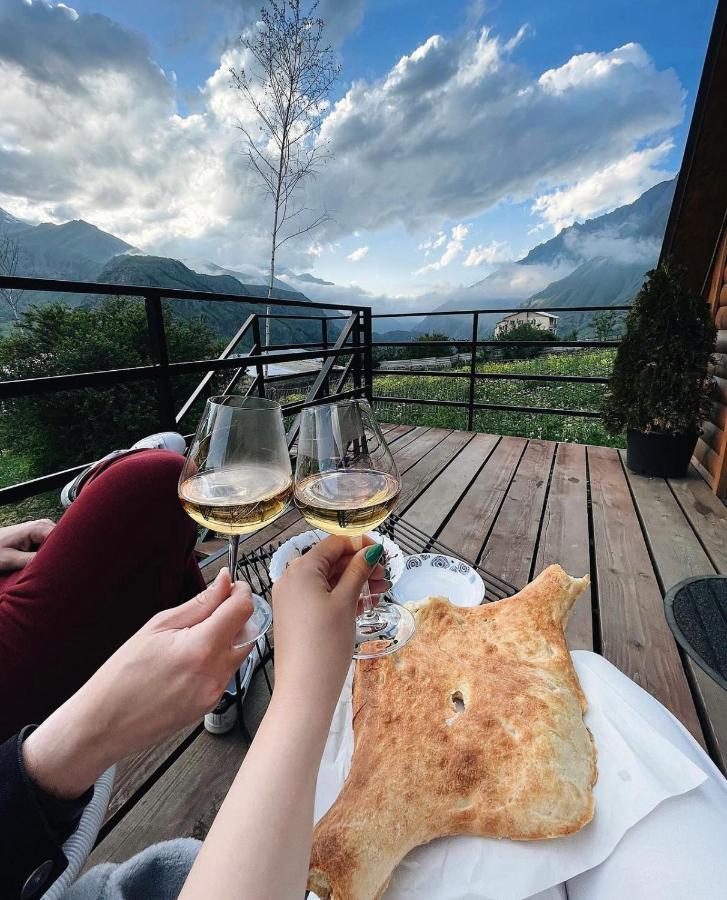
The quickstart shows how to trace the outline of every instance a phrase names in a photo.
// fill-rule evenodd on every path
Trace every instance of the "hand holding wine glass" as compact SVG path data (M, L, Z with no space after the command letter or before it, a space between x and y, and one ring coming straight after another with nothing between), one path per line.
M237 556L240 536L257 531L276 519L285 509L292 495L292 473L280 405L264 398L226 395L209 398L180 476L179 497L185 510L198 524L229 536L229 569L232 580L236 580ZM272 609L263 598L253 594L254 612L233 645L238 648L250 644L266 633L272 621Z
M382 523L393 509L399 497L401 482L394 460L368 403L361 400L347 400L305 409L301 417L295 485L295 502L309 524L332 534L348 535L361 541L364 534ZM355 658L377 657L397 650L409 640L415 629L414 617L403 607L388 603L376 605L366 584L362 593L364 612L356 620Z

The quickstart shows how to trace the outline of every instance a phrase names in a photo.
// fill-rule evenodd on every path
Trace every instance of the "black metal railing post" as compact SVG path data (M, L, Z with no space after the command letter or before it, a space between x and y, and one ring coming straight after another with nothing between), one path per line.
M260 320L258 314L254 314L252 327L253 335L253 355L260 354L262 345L261 341ZM261 397L266 397L265 371L265 366L261 363L256 363L256 378L258 395ZM264 352L267 354L267 346Z
M363 362L364 368L364 382L365 396L369 403L373 405L373 342L372 311L370 307L358 315L363 315L363 324L364 358Z
M359 397L362 384L362 370L361 353L356 353L353 360L352 374L353 376L353 387L356 392L355 396ZM354 347L360 348L362 344L361 323L361 317L360 312L355 312L355 323L352 332L352 342Z
M479 314L474 311L473 316L470 369L468 409L468 432L473 430L476 377L477 346L479 326Z
M157 369L157 392L160 426L162 430L175 431L177 426L171 379L169 373L169 359L160 296L144 297L147 322L151 359Z
M327 350L329 345L328 322L326 317L321 317L321 341L323 350ZM330 380L327 376L324 383L324 395L330 395Z

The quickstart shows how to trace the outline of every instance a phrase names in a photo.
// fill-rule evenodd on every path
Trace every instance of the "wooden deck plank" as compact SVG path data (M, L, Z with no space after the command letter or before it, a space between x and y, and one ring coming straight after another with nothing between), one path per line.
M639 476L626 470L626 475L634 495L648 545L656 567L662 593L683 579L694 576L714 574L715 569L666 481L662 479ZM727 707L723 690L684 653L683 658L688 671L712 756L724 772L727 761Z
M557 448L550 489L547 498L533 573L537 574L550 564L559 563L570 575L579 576L590 572L590 559L588 533L586 455L585 446L571 443L560 443ZM567 625L566 634L570 649L593 649L593 627L590 588L579 597L572 610Z
M189 739L201 725L197 722L175 733L160 744L125 759L118 764L111 797L104 821L108 821L114 815L131 799L182 744Z
M727 510L721 500L715 496L710 487L691 465L686 478L669 480L669 485L676 497L680 506L697 534L717 572L727 575Z
M467 560L476 561L488 533L503 500L515 470L527 444L526 439L515 437L503 437L473 482L439 535L441 542L453 548Z
M592 504L593 533L598 591L602 652L605 657L672 711L703 745L704 740L694 704L676 646L664 616L661 594L617 451L609 448L587 447Z
M492 435L476 434L457 457L455 461L442 472L431 485L426 488L406 512L406 521L419 528L429 535L436 536L452 508L485 462L490 453L498 443L499 437Z
M416 426L410 425L394 424L396 425L381 425L382 431L386 439L387 443L391 444L400 439L413 430Z
M392 448L400 473L404 472L420 461L422 457L445 439L448 435L452 433L450 429L439 428L416 429L411 433L412 437L406 436L400 442L396 442Z
M238 728L225 735L215 736L203 731L94 850L86 864L86 870L97 863L125 860L154 842L187 836L204 838L245 756L247 746ZM262 673L257 673L252 683L249 697L245 704L245 720L253 735L267 707L269 696Z
M534 557L551 468L556 445L553 441L530 440L517 468L480 559L482 565L518 588L524 587L530 579L531 564Z
M472 433L460 431L451 431L434 447L425 454L413 465L407 469L402 480L402 489L396 510L400 514L404 514L409 504L414 502L422 491L454 460L460 450L468 444L473 437Z

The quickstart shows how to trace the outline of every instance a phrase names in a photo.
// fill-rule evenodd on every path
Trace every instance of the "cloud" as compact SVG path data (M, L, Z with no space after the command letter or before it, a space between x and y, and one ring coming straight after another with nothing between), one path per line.
M507 260L511 255L510 249L507 242L494 240L488 245L479 245L471 249L464 262L464 266L469 267L479 266L483 264L491 264Z
M353 228L380 228L399 222L411 229L437 225L442 219L470 219L505 199L521 202L552 190L566 188L629 157L647 142L657 142L683 118L684 91L673 69L659 70L644 49L634 43L606 52L580 54L535 78L509 58L515 39L503 40L485 28L454 39L435 34L397 62L380 80L357 80L327 115L321 135L334 155L311 195L328 208L335 220L327 226L331 234L346 234ZM602 202L616 206L618 190L609 201L607 185Z
M633 152L567 187L536 197L532 207L532 212L542 217L546 223L552 226L555 233L576 221L583 221L609 211L619 206L632 202L646 190L663 180L673 177L674 172L656 168L674 147L672 140L664 140L655 147Z
M363 259L368 254L369 248L368 246L362 246L351 252L353 253L348 254L346 258L354 262L357 262Z
M326 38L334 45L339 45L353 32L358 28L362 21L367 0L320 0L316 14L326 23Z
M435 237L427 240L419 244L417 249L424 251L424 255L428 256L433 250L437 249L443 245L447 239L446 232L440 230Z
M451 234L451 238L447 243L444 251L442 255L439 259L416 270L413 274L420 275L432 271L440 270L448 265L461 254L464 248L464 241L469 231L469 226L465 224L458 224L452 228ZM441 232L436 241L431 244L429 248L425 248L425 254L436 246L439 247L443 242Z
M307 192L306 205L315 210L327 209L335 219L321 230L285 245L285 265L306 267L325 248L356 231L365 231L399 223L434 235L421 251L432 260L422 271L438 272L465 253L464 235L440 231L442 221L464 222L503 200L535 200L542 220L550 225L581 214L596 202L609 209L650 181L662 158L655 154L683 113L683 90L673 70L658 70L644 49L633 44L604 53L583 53L536 77L512 61L511 52L527 30L501 38L484 28L451 38L433 34L376 80L356 80L327 114L321 136L334 155ZM247 166L236 122L245 113L229 83L229 67L242 62L241 47L229 44L220 54L218 67L182 107L177 82L156 63L144 37L102 15L85 13L43 0L0 0L0 83L3 87L0 126L0 206L32 221L84 218L145 250L167 255L204 257L235 267L247 262L264 265L269 253L270 205ZM366 3L326 1L320 8L342 40L361 20ZM244 20L254 0L214 0L217 8ZM464 259L486 258L487 247L474 247Z

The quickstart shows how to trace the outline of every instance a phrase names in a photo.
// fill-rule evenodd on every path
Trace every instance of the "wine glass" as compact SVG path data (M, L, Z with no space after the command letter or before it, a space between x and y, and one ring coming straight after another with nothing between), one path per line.
M400 493L401 483L397 467L368 403L362 400L346 400L304 409L301 415L295 483L295 503L310 526L330 533L351 536L360 550L363 543L363 535L383 522L395 506ZM362 592L363 613L357 617L354 659L379 657L400 649L414 634L415 621L408 609L392 603L376 604L366 583Z
M193 520L214 531L226 534L229 538L228 554L230 577L235 582L240 536L256 531L273 521L285 510L292 496L292 472L280 404L264 398L224 395L210 398L207 402L180 476L178 492L183 507ZM272 607L262 598L253 594L253 614L232 644L236 649L251 644L266 633L272 622Z

